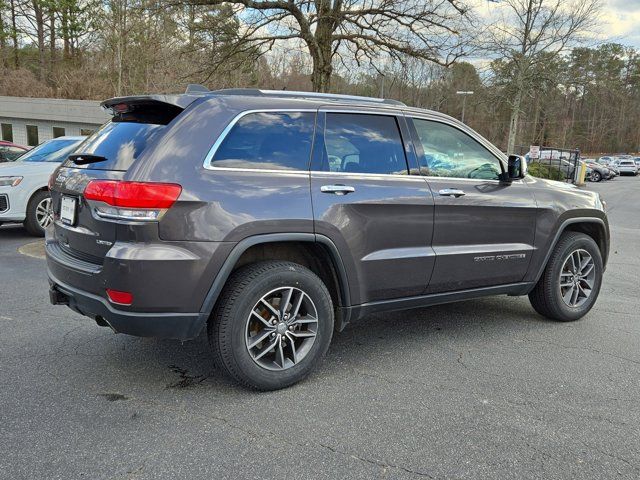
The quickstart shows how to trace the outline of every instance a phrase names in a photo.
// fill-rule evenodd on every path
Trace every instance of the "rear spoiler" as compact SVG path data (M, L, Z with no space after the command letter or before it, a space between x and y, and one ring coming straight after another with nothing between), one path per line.
M104 101L100 104L102 108L109 110L114 114L118 113L117 107L121 106L123 110L125 106L134 107L168 108L171 109L176 108L182 111L201 96L199 95L143 95L139 96L133 96L115 97Z

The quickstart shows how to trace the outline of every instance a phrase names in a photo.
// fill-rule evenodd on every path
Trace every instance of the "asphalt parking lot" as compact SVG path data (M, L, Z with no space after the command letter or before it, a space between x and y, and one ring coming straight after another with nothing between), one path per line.
M5 226L0 228L0 477L13 479L224 478L618 478L640 478L640 303L638 289L640 262L640 178L624 177L586 187L601 192L608 204L612 233L611 255L600 298L591 313L580 322L565 324L552 323L536 315L525 298L497 297L414 311L372 316L352 324L336 336L321 368L311 378L287 390L268 393L248 392L223 378L214 367L205 337L186 343L118 336L65 308L49 306L44 260L19 253L18 248L34 241L19 227Z

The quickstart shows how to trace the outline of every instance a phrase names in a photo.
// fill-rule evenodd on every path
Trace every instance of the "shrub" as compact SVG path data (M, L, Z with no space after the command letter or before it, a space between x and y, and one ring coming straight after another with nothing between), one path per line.
M559 168L555 166L546 165L537 162L533 162L528 165L528 173L533 176L540 178L555 180L559 180L561 181L565 180L565 174Z

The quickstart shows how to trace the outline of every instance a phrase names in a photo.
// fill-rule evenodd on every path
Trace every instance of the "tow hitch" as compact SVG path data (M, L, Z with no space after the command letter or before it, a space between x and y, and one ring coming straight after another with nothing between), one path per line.
M49 295L50 303L54 305L69 305L69 299L67 295L57 290L55 286L50 286L49 291Z

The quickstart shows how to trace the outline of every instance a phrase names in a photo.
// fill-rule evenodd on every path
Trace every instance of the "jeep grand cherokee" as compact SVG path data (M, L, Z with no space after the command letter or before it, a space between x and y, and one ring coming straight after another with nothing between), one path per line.
M186 340L193 338L206 328L218 365L243 385L265 390L286 387L306 377L326 353L334 330L340 331L348 322L374 312L415 308L491 295L528 295L535 311L548 318L564 322L579 319L591 309L598 295L609 250L609 226L599 195L569 185L527 176L525 159L506 156L470 128L448 116L386 100L335 95L239 89L209 92L190 87L184 95L122 97L102 102L114 116L59 167L50 180L54 221L47 233L46 244L51 302L68 306L119 333Z

